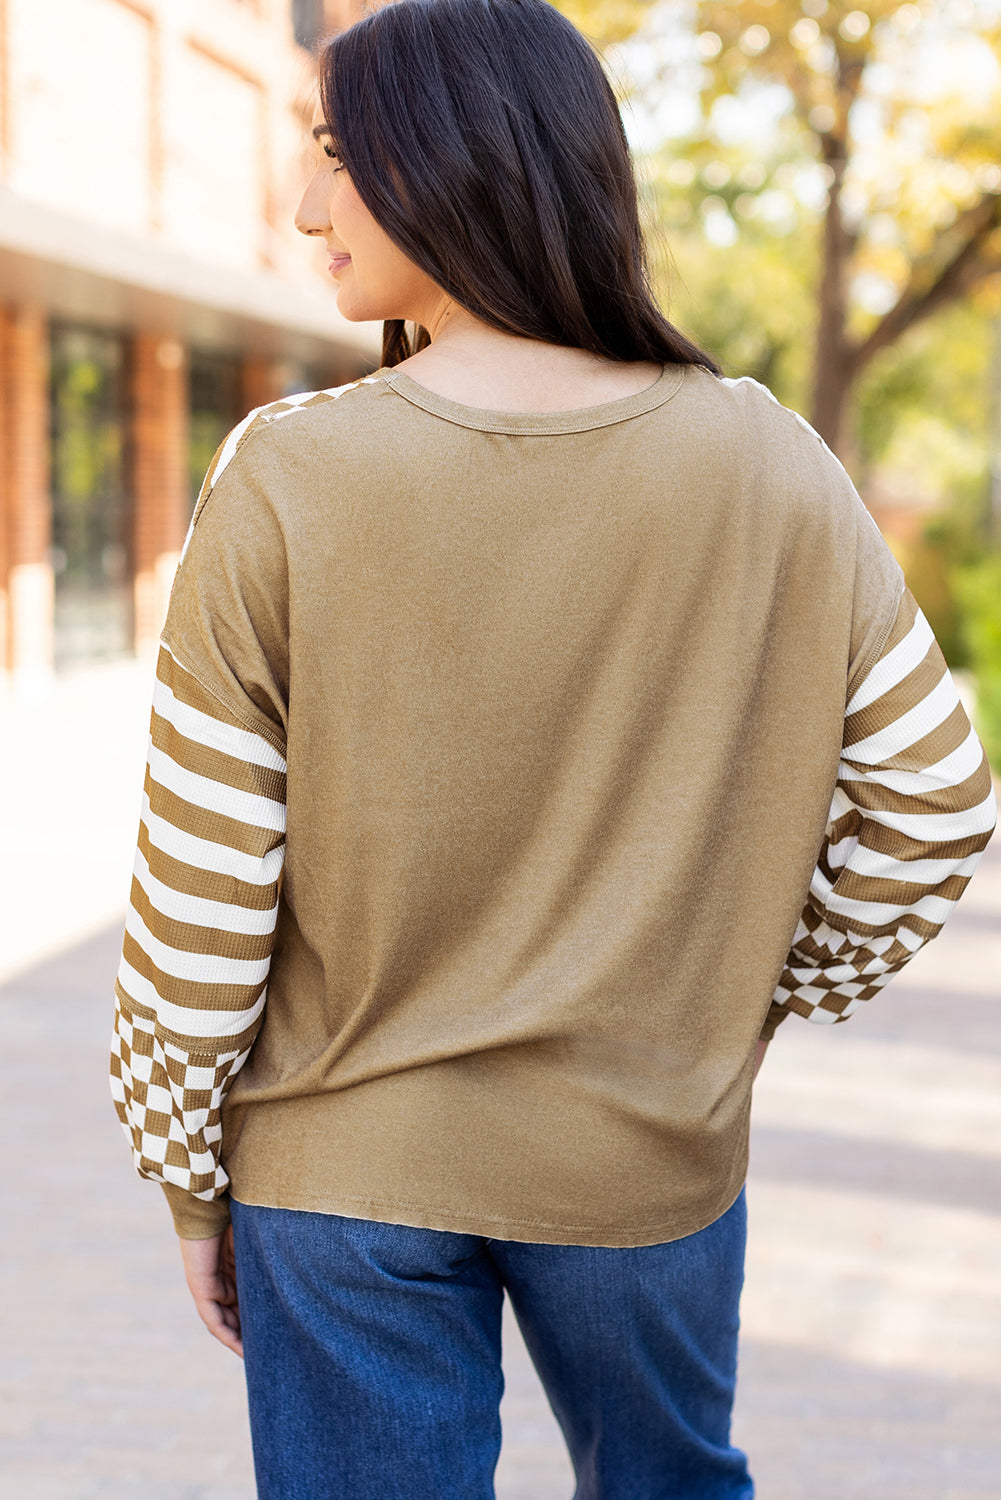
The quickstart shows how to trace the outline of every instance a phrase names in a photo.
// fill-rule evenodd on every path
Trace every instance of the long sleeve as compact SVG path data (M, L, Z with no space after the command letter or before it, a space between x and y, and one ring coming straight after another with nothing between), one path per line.
M989 769L981 745L969 723L930 627L906 589L894 624L880 655L854 690L846 709L842 755L828 825L806 903L761 1036L767 1040L787 1014L795 1013L820 1024L844 1021L872 997L942 926L968 882L994 827L996 808Z
M235 716L166 646L161 646L154 694L143 805L123 953L117 981L112 1058L112 1094L140 1174L164 1184L179 1234L191 1238L208 1237L225 1227L227 1176L219 1161L221 1105L227 1089L246 1058L261 1023L276 919L285 834L285 761L275 744Z

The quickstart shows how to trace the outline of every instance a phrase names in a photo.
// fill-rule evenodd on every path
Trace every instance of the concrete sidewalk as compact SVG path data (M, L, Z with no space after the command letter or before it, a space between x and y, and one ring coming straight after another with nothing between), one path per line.
M761 1500L998 1500L1001 1479L1001 837L945 933L867 1010L833 1031L792 1020L781 1027L756 1087L748 1265L736 1438L750 1452ZM65 684L50 703L17 714L2 740L0 840L18 862L3 891L6 982L0 990L3 1179L0 1183L0 1496L16 1500L180 1500L253 1500L253 1488L240 1365L203 1332L188 1302L167 1214L157 1189L134 1178L105 1084L111 996L138 806L150 669L126 663ZM562 1443L516 1332L509 1328L499 1500L569 1500L574 1486Z

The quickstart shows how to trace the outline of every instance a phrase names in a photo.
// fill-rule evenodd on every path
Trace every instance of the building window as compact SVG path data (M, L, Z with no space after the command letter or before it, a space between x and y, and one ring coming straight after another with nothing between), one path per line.
M241 408L240 363L237 358L206 351L191 350L189 371L190 415L189 471L192 506L197 497L203 478L216 449L236 423L246 414Z
M132 643L131 533L132 508L128 494L125 465L127 420L124 341L117 335L86 328L56 325L51 334L52 561L55 579L55 661L57 668L130 654Z
M293 30L296 42L301 46L311 51L315 50L324 29L324 9L323 0L293 0L292 7Z

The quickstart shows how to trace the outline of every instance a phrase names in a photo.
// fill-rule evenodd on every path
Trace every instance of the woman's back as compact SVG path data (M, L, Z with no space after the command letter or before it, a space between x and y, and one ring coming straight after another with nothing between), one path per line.
M555 413L509 413L454 403L390 369L343 390L280 402L253 419L211 476L178 577L165 643L186 670L288 758L286 867L264 1025L226 1103L224 1163L240 1199L467 1231L489 1220L502 1237L605 1244L654 1242L689 1233L718 1217L743 1181L753 1045L765 1022L827 821L842 742L845 685L865 670L894 623L902 580L842 470L808 429L752 382L724 382L695 367L667 366L654 386L608 404Z
M749 1500L745 1458L730 1445L750 1084L765 1043L790 1013L830 1023L852 1015L937 930L968 879L994 819L989 773L932 636L842 468L810 429L752 381L723 379L715 362L669 323L650 293L628 146L612 89L588 43L544 0L395 0L323 50L317 160L296 223L326 245L344 317L384 320L383 369L345 388L290 398L250 415L212 461L174 589L158 669L144 810L118 990L111 1086L141 1171L165 1184L201 1316L230 1348L245 1334L260 1494L487 1498L499 1445L500 1305L510 1294L574 1456L581 1500Z

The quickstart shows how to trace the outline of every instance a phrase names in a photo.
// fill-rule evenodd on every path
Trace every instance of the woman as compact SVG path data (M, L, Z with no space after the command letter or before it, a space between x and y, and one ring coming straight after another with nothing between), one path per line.
M208 472L174 588L158 668L144 814L118 990L112 1088L141 1172L164 1183L197 1307L217 1338L246 1356L259 1494L269 1497L489 1497L499 1444L500 1313L506 1289L573 1455L582 1500L736 1500L754 1493L744 1457L729 1441L744 1238L743 1188L752 1076L775 1026L791 1013L837 1023L862 1006L941 924L994 824L989 774L928 629L842 469L813 432L752 381L729 380L658 312L647 287L631 165L613 94L589 45L545 0L397 0L338 37L323 54L317 167L297 212L299 229L326 242L343 314L386 322L383 368L346 388L294 397L252 414L224 443Z

